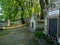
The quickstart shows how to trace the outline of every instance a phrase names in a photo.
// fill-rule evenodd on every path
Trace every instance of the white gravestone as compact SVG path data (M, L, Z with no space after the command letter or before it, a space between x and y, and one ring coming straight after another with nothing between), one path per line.
M35 31L36 27L36 22L34 18L34 16L32 16L30 22L30 27L32 30L30 31Z

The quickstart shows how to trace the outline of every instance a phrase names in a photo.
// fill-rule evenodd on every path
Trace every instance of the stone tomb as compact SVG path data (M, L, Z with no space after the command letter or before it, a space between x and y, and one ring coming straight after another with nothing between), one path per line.
M43 30L44 26L44 20L38 20L41 18L38 18L36 14L33 14L29 19L29 30L32 32L39 31L43 31L44 29Z
M57 6L53 8L49 7L48 10L44 10L46 11L45 18L45 28L44 33L50 36L54 39L57 39L58 43L60 43L60 7L58 6Z

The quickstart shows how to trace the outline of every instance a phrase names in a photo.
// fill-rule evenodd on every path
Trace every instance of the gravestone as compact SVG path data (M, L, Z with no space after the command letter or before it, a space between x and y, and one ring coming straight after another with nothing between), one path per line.
M32 15L30 21L30 30L33 32L35 32L36 26L36 22L35 15Z
M55 4L52 3L51 5L50 4L47 11L47 7L44 11L46 13L45 16L45 28L44 33L48 35L59 42L57 43L60 43L60 6L59 8L60 5L58 1L57 3L53 3ZM50 6L53 5L51 6L56 5L53 7ZM57 5L58 3L59 5Z

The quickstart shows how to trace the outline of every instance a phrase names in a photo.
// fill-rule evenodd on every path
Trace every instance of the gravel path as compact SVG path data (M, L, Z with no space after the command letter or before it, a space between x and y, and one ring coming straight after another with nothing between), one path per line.
M28 30L26 28L22 28L18 27L13 29L8 30L6 34L1 36L0 37L0 45L37 45L37 44L33 38L33 33L32 33Z

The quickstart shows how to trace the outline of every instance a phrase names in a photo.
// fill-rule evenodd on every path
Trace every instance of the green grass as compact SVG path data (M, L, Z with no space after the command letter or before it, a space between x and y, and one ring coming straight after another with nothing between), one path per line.
M0 37L1 37L7 34L8 32L8 30L2 30L4 31L0 31Z

